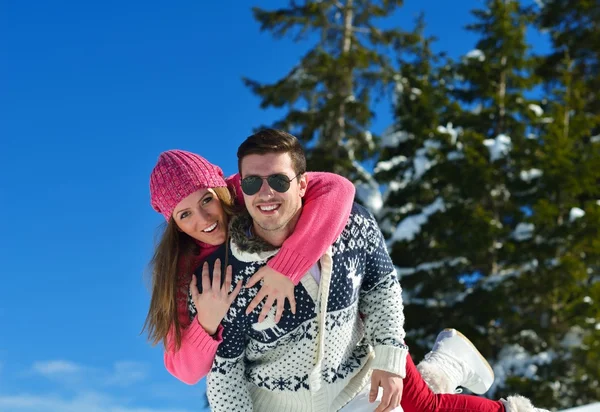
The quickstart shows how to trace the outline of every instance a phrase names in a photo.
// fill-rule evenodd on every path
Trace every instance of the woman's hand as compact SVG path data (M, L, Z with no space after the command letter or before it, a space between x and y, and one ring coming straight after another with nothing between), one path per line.
M263 285L249 305L246 310L246 314L251 313L260 303L266 296L267 298L259 316L259 323L264 320L275 302L277 305L277 309L275 319L275 323L279 322L283 314L285 299L289 300L292 313L296 314L296 304L294 294L294 284L290 279L267 266L262 266L248 281L245 287L252 287L263 278Z
M211 335L215 334L220 323L227 313L231 304L238 294L242 286L242 281L238 282L234 290L229 294L232 282L232 269L231 265L226 268L225 281L221 287L221 263L218 258L214 264L212 286L209 274L209 266L207 262L203 263L202 276L202 293L199 292L197 285L197 277L193 275L189 286L192 299L196 308L197 314L197 320L206 332Z

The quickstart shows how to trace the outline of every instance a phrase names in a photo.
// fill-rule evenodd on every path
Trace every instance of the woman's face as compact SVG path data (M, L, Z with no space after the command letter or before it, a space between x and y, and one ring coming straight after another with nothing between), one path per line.
M223 209L220 200L212 189L200 189L180 201L175 208L172 216L179 229L191 237L202 242L213 245L219 245L225 242L226 238L227 220L227 216Z

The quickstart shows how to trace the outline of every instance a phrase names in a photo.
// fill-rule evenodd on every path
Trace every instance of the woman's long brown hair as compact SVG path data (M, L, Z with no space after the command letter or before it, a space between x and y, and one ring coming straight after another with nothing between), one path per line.
M166 349L180 350L181 345L181 326L177 312L177 300L178 288L185 287L187 297L187 287L191 279L181 277L187 276L197 268L191 267L194 261L194 256L199 254L198 247L192 238L178 229L172 217L168 222L157 246L150 264L151 270L151 298L149 310L143 327L142 332L147 331L149 341L154 345L162 341ZM228 189L223 187L213 188L227 216L232 216L234 212L233 199ZM167 336L172 328L174 332L174 347L167 348Z

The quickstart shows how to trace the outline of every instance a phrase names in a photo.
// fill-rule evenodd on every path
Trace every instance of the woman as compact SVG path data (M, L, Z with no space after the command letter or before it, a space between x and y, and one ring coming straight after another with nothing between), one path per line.
M155 344L162 340L165 346L164 360L167 370L185 383L194 384L208 373L220 342L222 329L219 325L241 287L241 283L230 294L231 272L227 270L226 279L222 287L215 282L210 293L197 293L197 277L191 275L198 266L226 240L228 217L234 212L236 199L239 206L243 206L239 174L225 180L222 170L196 154L179 150L172 150L161 153L150 177L151 205L166 218L167 226L152 258L152 297L144 328L148 330L149 339ZM290 308L294 313L293 287L341 233L348 218L354 198L354 187L351 182L337 175L325 173L309 173L310 179L304 202L304 208L295 234L285 241L278 254L247 283L251 285L263 279L261 294L250 306L256 306L263 298L267 298L263 311L263 318L276 300L278 319L281 315L285 298L290 299ZM191 320L188 313L188 294L191 290L193 304L199 314ZM310 228L324 234L318 238L309 235Z

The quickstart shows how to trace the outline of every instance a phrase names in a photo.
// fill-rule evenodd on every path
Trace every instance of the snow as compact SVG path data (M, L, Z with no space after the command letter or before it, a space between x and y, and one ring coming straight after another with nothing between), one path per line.
M452 151L447 154L447 159L450 161L454 161L464 159L465 157L464 153L460 151Z
M401 241L403 240L412 241L420 231L422 226L428 221L428 218L436 212L445 210L445 205L443 199L438 197L434 202L424 208L420 214L413 215L406 218L401 221L396 228L396 229L389 242L392 244L396 241Z
M564 348L570 349L578 347L583 343L583 339L585 332L580 326L573 326L565 335L561 342L561 346L566 347Z
M372 184L364 183L360 183L356 185L356 195L367 208L375 215L377 215L381 209L383 205L383 201L380 190Z
M416 153L413 163L415 172L414 179L418 179L433 166L437 163L429 159L426 155L426 149L419 149Z
M440 142L428 139L424 142L424 146L416 151L414 160L413 161L413 165L415 173L412 179L418 179L428 170L437 163L435 160L430 160L427 156L428 152L439 149L441 145L440 146ZM405 179L409 178L409 176L405 176Z
M539 169L533 168L532 169L526 170L520 172L520 178L524 181L529 183L530 182L534 179L543 176L543 172Z
M393 181L389 183L388 187L388 191L390 192L394 192L400 190L406 186L406 183L395 181Z
M538 366L550 363L556 355L551 351L540 352L533 355L526 351L522 346L514 344L505 346L499 353L498 360L493 366L495 377L494 382L488 393L493 397L497 389L503 385L507 377L512 375L521 376L531 379L537 379Z
M458 134L462 132L462 128L459 127L455 129L452 123L449 123L445 126L438 125L437 130L439 133L448 134L451 136L451 142L454 146L455 145L457 141Z
M494 289L497 285L501 283L507 279L513 277L517 277L526 272L532 271L536 269L539 264L537 259L533 259L529 262L524 264L519 268L515 269L511 268L501 271L495 274L490 275L483 279L482 284L482 288L486 290L490 290Z
M477 49L475 49L470 51L464 56L468 59L476 59L480 61L481 62L485 61L485 55L482 50Z
M585 213L582 209L575 207L570 210L569 217L570 222L572 222L584 216L586 214Z
M535 113L538 118L544 114L544 110L538 105L534 104L530 104L529 103L528 108Z
M535 228L534 224L528 223L524 223L520 222L517 226L513 232L512 235L513 238L518 241L523 241L531 238L535 229Z
M365 140L367 143L370 150L373 150L375 147L375 143L373 139L373 136L371 132L367 130L368 131L364 131L364 136Z
M563 412L600 412L600 403L595 403L589 405L577 407L569 409L563 410Z
M395 131L391 128L383 132L381 143L383 147L395 147L402 143L406 141L414 138L414 135L408 133L404 131Z
M501 158L510 152L511 146L511 139L508 135L500 134L494 139L487 139L483 142L485 146L487 146L490 152L490 161L493 162Z
M408 268L396 267L396 270L399 276L409 276L421 271L429 271L437 269L446 266L455 266L461 264L467 264L468 260L463 257L459 257L452 259L446 259L438 261L422 263L414 268Z
M374 169L375 174L376 173L384 171L388 171L392 169L396 166L400 165L404 163L408 160L405 156L400 155L392 158L386 161L379 161Z

